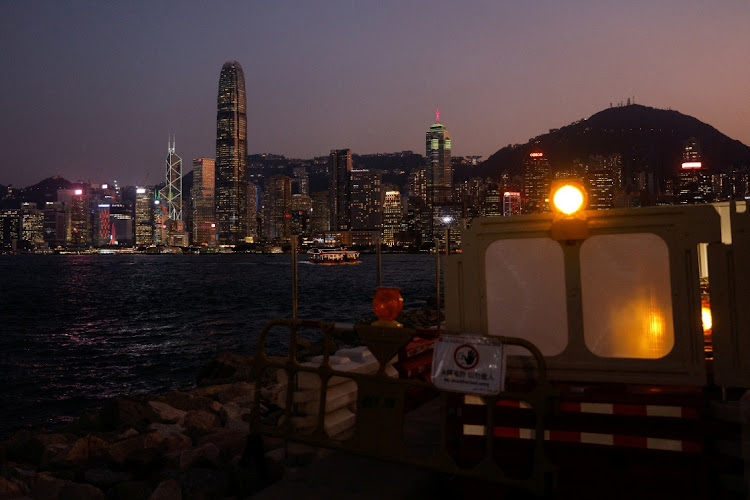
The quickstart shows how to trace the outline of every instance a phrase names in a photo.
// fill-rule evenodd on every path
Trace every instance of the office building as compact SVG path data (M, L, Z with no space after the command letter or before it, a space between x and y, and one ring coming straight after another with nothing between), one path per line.
M540 213L549 211L548 200L550 189L550 166L548 160L542 152L538 151L532 151L524 161L524 176L523 183L524 213Z
M215 160L210 158L198 158L193 160L193 184L191 192L193 211L192 244L198 246L215 246L216 240L215 200Z
M379 229L382 224L382 216L383 212L382 201L382 192L381 188L382 180L382 173L368 170L353 169L350 174L351 208L351 228L359 230L364 229Z
M352 158L350 149L340 149L338 150L331 150L329 157L329 176L330 182L329 186L330 200L330 224L331 230L336 231L347 230L351 229L351 212L350 177L352 170Z
M291 188L292 178L284 175L276 175L268 179L264 195L264 235L270 241L285 243L290 242L291 234L292 190Z
M383 245L392 246L396 245L396 237L400 230L403 220L403 210L401 194L398 190L392 189L386 191L384 196L383 209L382 238Z
M428 201L433 205L447 204L452 202L453 172L451 158L451 138L444 125L440 123L439 109L436 113L436 121L426 133L426 156L428 163L428 168L430 177L429 186L431 199Z
M243 241L247 235L247 197L246 174L247 150L247 127L245 82L243 70L237 61L229 61L223 65L220 75L217 104L216 172L215 195L216 221L218 232L218 244L223 245L235 245Z

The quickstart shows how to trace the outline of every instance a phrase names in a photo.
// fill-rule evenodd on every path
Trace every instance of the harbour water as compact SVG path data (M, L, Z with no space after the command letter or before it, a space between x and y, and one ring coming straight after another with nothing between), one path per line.
M74 419L84 411L101 405L106 399L127 394L160 393L193 387L198 369L218 352L253 353L258 332L269 319L292 317L292 264L290 255L257 254L227 255L134 255L0 256L0 439L20 428L30 426L50 426ZM306 255L299 255L299 318L352 323L372 315L371 302L376 286L376 256L363 254L359 265L326 266L308 263ZM383 286L401 287L406 309L421 308L435 291L434 256L389 254L382 257ZM270 348L283 344L283 338L272 339Z

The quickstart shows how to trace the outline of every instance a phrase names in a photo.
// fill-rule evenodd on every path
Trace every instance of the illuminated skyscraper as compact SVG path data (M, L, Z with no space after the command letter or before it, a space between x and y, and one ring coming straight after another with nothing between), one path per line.
M432 125L426 134L426 154L430 178L430 188L431 199L429 202L433 205L447 204L452 202L452 185L453 175L451 159L451 138L444 125L440 123L439 109L436 113L436 123Z
M292 189L291 190L292 178L282 175L276 175L268 179L264 196L264 233L269 240L283 242L289 242L291 235Z
M351 194L349 181L352 170L352 158L350 149L342 149L338 150L331 150L329 158L329 166L330 182L329 186L330 192L330 212L331 222L330 227L332 231L347 230L351 229Z
M351 204L351 229L377 229L381 227L382 221L382 210L381 195L382 174L368 170L352 170L350 178Z
M541 213L549 210L547 200L549 195L550 187L550 167L547 159L542 152L536 151L532 151L524 162L524 184L523 188L524 206L523 213Z
M168 154L166 160L165 178L166 182L165 186L162 190L162 199L166 206L167 217L173 224L176 230L183 220L182 197L182 160L175 152L175 143L173 138L172 143L168 143Z
M149 246L154 243L153 204L153 194L152 190L144 187L136 187L135 210L135 246Z
M397 190L387 190L385 194L383 206L382 241L386 246L394 246L396 243L396 235L400 230L403 218L403 211L401 197L401 193Z
M216 215L218 230L218 241L220 245L234 245L243 241L247 234L247 189L246 182L247 138L246 99L244 74L239 62L229 61L223 65L220 76L217 104L216 174L215 197Z
M215 160L210 158L198 158L193 160L193 186L191 192L191 197L193 201L193 225L192 244L197 245L206 245L211 246L215 245L216 239L214 204L215 196Z

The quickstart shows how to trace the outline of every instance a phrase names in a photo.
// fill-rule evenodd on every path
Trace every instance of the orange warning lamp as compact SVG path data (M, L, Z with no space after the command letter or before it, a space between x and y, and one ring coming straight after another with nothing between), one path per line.
M403 299L400 293L400 288L386 287L377 287L373 302L373 311L379 320L372 323L373 326L386 327L402 327L403 325L395 320L399 316L403 309Z
M551 238L557 241L563 240L567 241L582 240L587 238L589 234L588 226L584 215L580 211L586 207L587 201L587 195L582 183L577 180L566 180L553 183L549 199L550 207L557 215L551 226Z
M562 182L554 186L550 195L550 204L553 211L566 216L571 216L585 207L587 199L586 192L582 184L578 181L568 181Z

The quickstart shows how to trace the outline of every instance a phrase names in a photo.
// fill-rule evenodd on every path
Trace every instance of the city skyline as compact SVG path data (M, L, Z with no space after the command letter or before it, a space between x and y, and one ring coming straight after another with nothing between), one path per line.
M408 150L421 151L420 131L430 126L436 106L455 137L454 155L489 155L509 143L517 143L587 116L633 96L638 104L675 109L711 124L727 135L750 145L750 103L746 90L750 67L741 64L749 39L750 4L738 1L723 2L720 7L669 0L658 4L601 2L593 6L579 2L502 5L480 1L454 5L415 2L406 4L351 5L329 2L293 6L226 4L224 9L185 2L143 6L123 5L59 5L53 2L1 4L0 20L9 50L0 55L3 66L0 123L3 130L0 146L7 156L1 182L23 187L53 175L100 182L118 180L121 185L153 184L162 174L163 136L176 133L182 157L190 160L214 155L216 70L225 60L238 60L245 68L248 92L248 151L306 158L325 155L332 149L348 148L359 154ZM169 18L174 29L164 31L162 20Z

